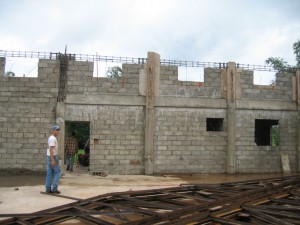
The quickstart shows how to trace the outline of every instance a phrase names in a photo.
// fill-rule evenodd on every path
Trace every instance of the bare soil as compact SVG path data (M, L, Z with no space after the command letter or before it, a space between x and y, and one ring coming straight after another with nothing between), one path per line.
M152 189L159 189L179 186L181 184L190 184L219 183L261 179L293 175L295 174L236 174L171 174L162 174L154 176L140 175L109 175L105 177L89 174L87 167L75 167L72 173L62 169L63 175L60 180L59 185L59 189L63 195L76 198L84 199L108 193L128 191L132 191ZM23 170L0 170L0 213L30 213L54 207L72 202L72 200L51 196L43 195L39 192L45 191L45 172L38 172Z

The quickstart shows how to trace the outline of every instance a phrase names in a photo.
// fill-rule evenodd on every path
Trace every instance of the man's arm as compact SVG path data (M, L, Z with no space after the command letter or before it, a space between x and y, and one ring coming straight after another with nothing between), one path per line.
M51 166L54 167L55 166L55 162L53 152L54 146L50 146L50 152Z

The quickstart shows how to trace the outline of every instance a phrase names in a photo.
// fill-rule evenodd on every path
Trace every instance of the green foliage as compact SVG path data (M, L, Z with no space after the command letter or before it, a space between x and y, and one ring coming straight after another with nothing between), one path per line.
M279 131L279 126L277 125L275 125L271 127L271 146L279 146L279 138L280 140Z
M293 44L294 54L296 55L297 67L300 67L300 40L299 40Z
M5 74L6 77L15 77L15 73L11 71L7 71Z
M123 72L121 68L119 66L115 66L113 67L109 67L106 74L108 78L118 78L122 76L122 72Z
M270 57L264 62L268 65L271 66L275 69L279 71L295 71L296 68L294 67L298 67L299 70L300 64L300 40L299 40L293 44L293 47L294 53L296 56L296 62L297 60L296 66L292 66L288 65L286 61L283 59L279 57Z
M271 66L275 69L279 71L282 71L289 67L290 67L284 59L277 57L269 57L265 62L266 64Z

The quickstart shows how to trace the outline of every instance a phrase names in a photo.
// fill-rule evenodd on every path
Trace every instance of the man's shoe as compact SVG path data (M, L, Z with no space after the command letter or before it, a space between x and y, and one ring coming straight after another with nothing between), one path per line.
M69 167L68 165L66 170L69 171Z
M55 191L51 191L51 193L56 194L60 194L61 192L57 190Z
M51 190L47 191L47 190L44 192L48 193L52 193L52 191Z

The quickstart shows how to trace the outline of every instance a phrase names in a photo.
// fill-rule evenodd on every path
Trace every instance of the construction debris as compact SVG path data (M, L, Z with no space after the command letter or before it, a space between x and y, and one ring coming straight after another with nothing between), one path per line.
M277 178L239 182L235 182L216 184L194 184L182 185L178 187L140 191L132 191L112 193L102 195L86 199L79 199L73 198L75 202L61 206L34 213L26 214L0 214L1 217L9 217L11 218L0 221L0 225L25 224L101 224L109 225L124 224L128 225L163 224L244 224L300 224L300 176L290 176ZM52 195L54 197L66 197L68 196Z

